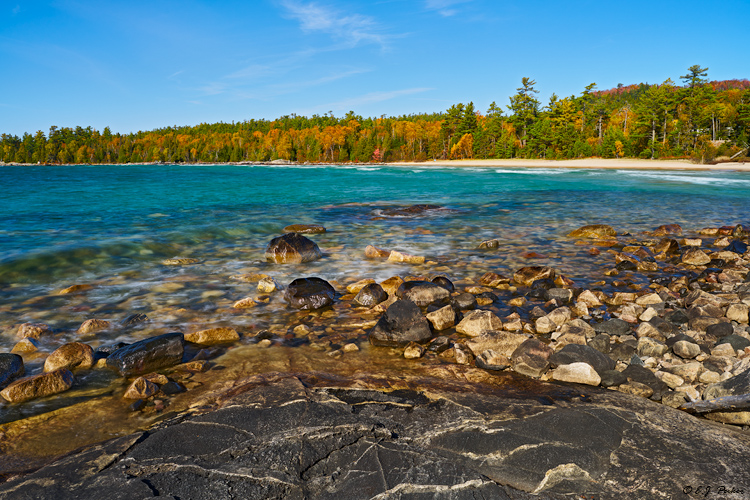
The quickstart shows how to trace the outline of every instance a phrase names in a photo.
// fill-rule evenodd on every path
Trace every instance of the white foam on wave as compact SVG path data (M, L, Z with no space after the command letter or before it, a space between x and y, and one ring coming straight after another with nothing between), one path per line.
M533 168L518 170L520 169L495 169L495 173L506 174L535 175L558 175L562 174L571 173L569 171L561 169Z
M675 173L638 171L618 170L617 173L626 175L632 177L645 178L660 181L680 183L703 185L750 185L750 179L736 179L724 177L718 177L711 175L700 175L693 173L687 173L683 174Z

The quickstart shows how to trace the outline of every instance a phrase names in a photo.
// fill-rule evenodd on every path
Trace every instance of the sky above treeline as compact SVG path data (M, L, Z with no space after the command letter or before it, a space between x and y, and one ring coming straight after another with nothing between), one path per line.
M526 0L392 0L354 1L332 0L137 0L119 1L61 0L45 1L1 0L0 11L0 133L19 135L57 127L110 127L113 132L127 133L164 127L275 118L285 115L355 114L370 117L439 112L457 103L473 101L477 110L485 112L493 100L504 109L525 76L534 79L543 105L554 91L560 97L579 94L593 81L601 91L621 84L660 83L671 77L677 84L692 64L708 67L709 80L750 78L747 21L750 17L750 0L724 0L720 2L631 0L626 2Z

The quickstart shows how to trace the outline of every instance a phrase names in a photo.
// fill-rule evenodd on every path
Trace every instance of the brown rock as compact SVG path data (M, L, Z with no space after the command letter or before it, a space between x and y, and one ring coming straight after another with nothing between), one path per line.
M371 245L367 245L365 249L365 257L371 259L377 259L388 258L390 254L390 251L379 248Z
M20 339L27 338L32 338L38 341L42 335L46 335L51 333L51 330L48 325L39 323L24 323L18 327L16 336Z
M479 280L481 284L486 286L493 287L497 287L498 285L510 283L508 278L496 273L492 272L487 272Z
M447 305L439 309L425 315L435 331L442 331L455 325L455 311L451 305Z
M110 323L108 321L97 319L88 319L81 324L77 331L77 333L82 335L94 333L108 328L110 327Z
M238 309L245 309L254 307L259 304L251 297L247 297L237 301L233 304L233 308Z
M691 248L684 252L681 259L682 263L690 265L701 266L707 264L711 261L710 257L702 250L698 248Z
M10 403L18 403L37 398L52 395L62 392L71 388L74 382L74 375L68 370L63 368L54 371L40 374L16 380L0 392L0 395Z
M404 348L404 358L409 359L417 359L422 357L425 352L425 348L415 342L411 342Z
M654 236L660 236L675 235L680 236L682 233L682 227L678 224L667 224L658 227L653 233Z
M578 238L601 239L608 239L617 235L616 231L611 226L603 224L596 224L592 225L587 225L573 231L569 235L569 237Z
M587 363L581 362L575 362L569 364L561 365L554 369L551 373L553 380L564 382L576 383L597 386L601 383L601 377L592 366Z
M635 381L629 381L628 383L622 384L617 387L617 390L624 393L639 396L645 398L649 398L654 394L654 389L645 384Z
M395 296L396 292L404 281L401 277L395 276L382 281L380 284L384 291L388 293L391 296Z
M315 234L324 233L326 232L326 228L320 225L304 224L295 224L284 227L283 230L286 233L292 233Z
M356 294L363 288L367 285L375 283L375 279L367 278L368 279L363 279L349 285L347 285L346 289L348 293L357 295Z
M31 337L27 337L22 339L12 348L11 353L31 353L36 352L39 350L38 346L39 344L37 340Z
M185 334L184 337L185 341L197 344L208 345L210 344L232 342L240 339L238 332L234 329L226 327L217 328L207 329L192 333Z
M77 284L68 287L60 291L59 294L70 294L74 293L87 291L93 288L93 286L88 284Z
M555 272L552 268L544 266L526 266L516 271L513 277L514 281L519 284L525 286L531 286L536 280L549 279L554 280L555 276Z
M404 263L411 264L422 264L426 261L424 256L416 256L400 252L394 250L389 253L388 260L390 262Z
M479 310L473 310L466 314L459 324L455 326L457 332L468 336L475 337L489 331L497 331L502 329L502 320L493 313L489 311Z
M143 377L137 377L126 390L123 397L127 399L145 399L152 396L161 390L158 385Z
M94 363L93 349L86 344L78 342L74 342L63 345L50 354L45 361L44 366L44 372L51 372L62 368L69 369L90 369Z
M475 355L479 355L486 350L493 350L498 355L509 358L518 347L531 336L525 334L502 331L494 331L485 333L467 340L465 343L472 351Z

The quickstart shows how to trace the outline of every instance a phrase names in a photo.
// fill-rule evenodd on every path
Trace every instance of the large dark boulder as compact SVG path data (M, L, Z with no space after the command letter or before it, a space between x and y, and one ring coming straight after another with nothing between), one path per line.
M559 351L555 352L549 359L553 367L580 362L586 363L593 367L596 372L601 376L604 372L615 369L616 363L608 356L588 345L568 344Z
M0 353L0 388L4 387L16 379L24 375L25 371L22 357L18 354L6 353Z
M157 369L181 363L184 350L184 342L183 333L173 332L142 340L118 349L108 356L106 364L109 368L118 372L121 376L126 377L147 373Z
M377 346L394 346L405 345L411 342L423 342L431 339L431 332L429 322L416 304L408 300L398 300L389 306L385 313L381 316L377 323L370 332L369 337L370 343Z
M335 296L335 289L326 281L317 277L310 277L296 279L289 284L284 294L284 298L294 309L310 310L322 308L332 304Z
M298 233L292 232L272 239L267 246L265 252L265 257L267 261L283 264L288 263L299 263L310 262L319 259L322 255L317 245L313 241Z

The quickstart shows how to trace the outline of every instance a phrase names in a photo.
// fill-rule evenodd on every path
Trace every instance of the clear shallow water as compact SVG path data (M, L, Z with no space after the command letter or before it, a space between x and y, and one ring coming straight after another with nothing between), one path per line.
M94 347L117 341L130 341L171 330L192 331L213 326L233 326L244 334L266 327L281 335L299 318L290 314L277 293L268 304L245 312L231 309L237 299L258 295L255 285L230 278L241 273L267 273L283 285L298 277L319 276L342 286L362 278L384 279L393 276L445 274L464 286L490 270L508 275L523 265L548 264L583 284L602 279L601 271L614 266L611 254L591 255L566 235L583 224L606 223L636 238L664 223L679 223L688 234L704 227L750 223L750 174L735 172L676 172L599 170L352 166L128 166L0 167L3 191L0 209L0 349L7 353L17 341L14 330L23 322L45 322L57 331L42 343L39 356L26 356L27 374L39 371L45 355L63 343L80 339L74 331L85 319L100 318L116 324L132 313L146 313L150 322L137 329L114 328L83 340ZM310 236L321 248L325 258L312 264L280 266L264 262L263 253L267 242L292 223L321 223L329 232ZM367 244L426 256L433 264L422 266L399 265L363 259ZM383 209L428 203L444 207L417 217L383 217ZM201 263L190 266L164 266L162 260L178 256L197 258ZM58 295L59 290L74 284L92 284L95 288L82 294ZM498 237L502 243L498 251L479 251L479 242ZM97 375L85 375L97 386L107 386ZM338 311L342 332L346 329L346 312ZM542 256L528 259L529 250ZM636 284L647 278L632 276Z

